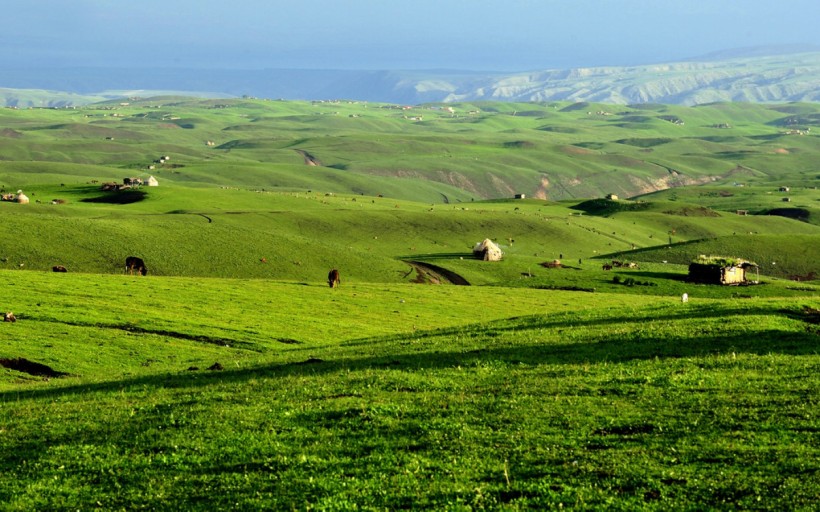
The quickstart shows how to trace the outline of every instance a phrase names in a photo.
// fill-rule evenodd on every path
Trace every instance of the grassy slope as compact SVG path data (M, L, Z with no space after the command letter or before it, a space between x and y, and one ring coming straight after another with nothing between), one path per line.
M46 190L69 201L61 205L0 203L6 233L14 233L18 243L3 246L0 267L46 270L59 263L77 272L104 273L119 272L124 258L133 253L147 260L152 275L189 275L223 277L249 277L315 281L332 267L340 268L346 277L367 282L403 282L413 278L399 259L428 261L463 274L472 284L503 283L518 279L523 272L541 272L537 264L562 257L571 261L637 250L631 257L645 261L668 260L683 264L702 250L682 245L674 257L637 257L649 250L664 252L672 229L674 243L700 239L735 240L724 249L755 256L761 248L757 236L794 235L794 241L779 244L776 250L794 255L789 265L763 272L776 276L806 273L815 269L811 242L817 235L817 226L777 216L758 217L711 213L720 217L680 215L681 210L700 212L696 207L672 203L651 203L651 208L640 212L624 212L611 216L578 215L565 205L538 201L516 202L474 202L468 206L420 204L383 198L300 192L288 193L196 188L168 185L148 189L146 199L132 204L83 203L82 199L102 195L91 187L79 188L53 187ZM505 261L493 266L471 259L471 247L486 237L498 240L506 254Z
M4 301L18 312L18 323L0 324L6 358L26 357L71 375L47 380L6 369L0 372L0 495L7 510L79 508L326 508L505 508L608 507L650 510L701 506L807 508L817 500L819 457L812 437L818 427L817 332L801 308L819 306L816 291L797 299L694 299L685 305L673 298L483 287L347 284L334 291L317 282L304 285L268 281L110 276L0 271L18 294ZM204 370L219 361L224 371Z
M155 274L312 280L332 266L342 267L347 276L366 281L399 281L410 278L396 258L445 262L477 284L510 282L544 261L562 256L574 261L635 250L654 250L651 261L671 260L659 255L668 241L721 240L741 234L815 236L817 191L809 188L816 151L815 135L782 135L786 129L809 129L817 107L808 103L778 106L719 104L691 108L651 105L614 108L596 104L457 104L455 116L434 105L403 110L390 105L331 102L322 103L192 99L169 97L137 101L125 107L116 102L73 110L4 110L0 115L7 127L0 138L0 182L8 191L23 188L35 201L66 200L67 204L0 205L7 220L4 227L19 240L3 249L0 267L46 269L57 263L81 272L113 272L128 252L145 256ZM623 193L684 183L728 170L739 169L725 176L732 184L742 177L746 186L681 187L644 198L651 207L639 211L577 217L570 203L492 203L471 201L486 195L505 196L534 187L550 197L597 195L602 189ZM158 176L163 186L147 190L146 200L132 204L88 204L81 201L101 198L96 182L150 174ZM503 265L478 267L461 259L474 243L488 237L504 245L509 259ZM802 242L786 242L779 250L793 255L789 265L765 270L775 276L805 275L814 270L812 253L801 255ZM743 217L723 213L743 208L762 214L789 205L780 215ZM742 236L732 249L745 254L755 249L753 240ZM786 181L792 188L788 204L775 189ZM172 155L171 162L147 169L159 155ZM681 263L693 256L685 246L675 260ZM795 211L809 224L783 218ZM306 166L304 153L324 165ZM705 217L700 206L712 207L715 218ZM260 265L262 257L276 265Z
M753 186L679 189L633 202L470 201L513 189L511 180L542 180L542 164L562 169L548 179L564 195L595 189L586 176L597 176L611 192L615 166L655 180L671 164L692 174L768 158L767 124L786 114L767 107L644 108L641 115L686 115L686 125L593 115L599 106L477 105L487 115L452 117L435 110L413 125L398 111L372 105L235 102L197 102L168 98L160 109L137 104L116 119L108 111L4 111L0 116L15 130L0 137L0 185L24 191L42 204L0 203L3 240L0 274L8 284L0 306L17 314L18 323L0 323L1 359L27 358L71 375L49 379L0 368L0 501L11 510L78 508L402 508L554 508L564 506L662 509L713 506L808 508L817 498L818 453L810 438L817 429L817 328L803 307L819 309L817 285L775 279L816 270L817 224L776 216L737 216L735 208L762 209L781 203L775 187L787 179L810 209L817 193L800 184L816 151L813 136L788 138L805 146L781 155L788 166L742 171ZM763 264L763 286L736 288L692 285L684 281L687 261L698 254L728 252ZM146 199L130 204L84 203L103 195L94 182L150 173L160 177L161 187L142 189ZM418 286L402 259L427 261L457 272L479 287ZM730 117L742 141L659 140L673 130L698 135L700 126ZM488 236L503 245L505 260L490 264L470 258L471 245ZM145 278L120 275L127 254L143 255L151 273ZM640 269L603 271L600 264L613 258L639 261ZM322 280L331 266L342 269L342 288L330 291ZM146 165L163 153L172 155L170 164L148 171ZM309 152L327 167L309 167L294 149ZM547 269L538 264L560 256L565 268ZM68 274L43 273L56 263L70 267ZM376 135L351 129L351 123L365 123ZM735 156L714 156L725 145ZM218 361L225 371L204 371Z
M540 194L552 199L596 197L611 192L629 196L677 185L717 179L721 182L778 183L785 179L796 188L816 183L817 135L785 135L789 129L810 129L817 120L816 106L807 103L784 106L717 104L698 107L648 106L617 107L594 104L457 104L453 115L432 104L404 110L389 105L334 102L321 103L155 98L124 106L114 103L74 110L2 111L0 119L7 128L0 138L0 153L6 161L58 161L124 167L147 173L145 166L161 154L170 154L181 168L156 170L167 179L214 184L213 169L225 166L236 182L262 187L299 188L325 186L336 192L354 192L436 202L511 196L515 193ZM372 183L373 176L404 176L427 182L426 188L411 184L397 187L382 179ZM297 150L308 152L330 169L294 171L304 160Z

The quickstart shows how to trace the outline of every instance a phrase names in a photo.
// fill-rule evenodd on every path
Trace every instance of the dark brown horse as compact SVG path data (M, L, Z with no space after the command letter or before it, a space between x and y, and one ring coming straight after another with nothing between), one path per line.
M141 258L130 256L126 258L125 267L125 271L132 275L136 271L143 276L147 275L147 268L144 262Z
M340 283L340 275L338 269L332 269L328 275L328 283L331 288L337 287Z

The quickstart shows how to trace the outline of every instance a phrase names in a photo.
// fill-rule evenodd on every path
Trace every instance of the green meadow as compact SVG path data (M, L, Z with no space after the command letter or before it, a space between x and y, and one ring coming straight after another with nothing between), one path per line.
M489 103L403 106L342 101L199 100L164 96L69 109L0 110L0 186L7 195L23 190L31 203L0 202L0 310L14 313L17 322L0 322L0 510L541 510L545 509L664 510L740 509L813 510L820 499L820 318L817 105L712 104L700 106ZM739 257L756 263L748 286L697 285L687 279L688 264L701 254ZM485 238L499 244L505 255L498 263L475 259L471 249ZM160 185L104 192L102 184L151 175ZM124 259L131 254L145 259L148 276L125 274ZM325 280L330 268L340 269L341 285L331 290ZM613 260L631 264L604 270Z

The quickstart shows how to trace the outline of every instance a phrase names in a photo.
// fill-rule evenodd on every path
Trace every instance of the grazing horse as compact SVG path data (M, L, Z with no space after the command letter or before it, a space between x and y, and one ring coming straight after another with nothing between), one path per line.
M59 265L57 265L52 267L52 271L55 272L67 272L67 270L65 266Z
M328 275L328 283L331 288L337 287L340 283L340 275L338 269L332 269Z
M144 262L141 258L130 256L126 258L125 267L125 271L132 275L134 271L136 271L143 276L147 275L147 268Z

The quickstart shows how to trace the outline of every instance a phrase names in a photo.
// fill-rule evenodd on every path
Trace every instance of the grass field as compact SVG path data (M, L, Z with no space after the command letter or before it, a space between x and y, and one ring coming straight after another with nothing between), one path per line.
M226 177L236 186L267 188L314 188L333 192L362 193L438 203L509 197L516 193L553 200L599 197L611 192L627 197L680 185L705 183L803 187L817 185L817 135L810 132L818 117L816 105L709 104L697 107L552 103L548 104L490 103L458 104L439 105L401 106L338 101L296 102L253 100L198 100L163 96L124 103L102 103L79 109L2 110L0 119L4 128L0 140L4 176L19 178L11 162L62 162L100 165L147 175L147 166L162 154L174 159L150 172L168 181L213 184ZM24 185L36 185L30 174L42 172L39 164L28 167ZM379 177L413 178L412 185L400 186ZM85 178L102 178L101 169L90 169ZM322 166L304 167L305 153ZM4 179L2 185L11 186L19 180Z
M350 284L333 291L322 285L240 280L81 275L4 271L4 278L23 294L16 324L2 323L6 360L33 359L66 376L47 378L6 370L0 380L1 497L6 510L97 508L108 509L335 509L602 508L633 509L725 508L810 509L818 498L818 338L816 290L786 299L744 298L711 299L666 297L487 287ZM218 362L223 370L206 370Z
M411 107L341 102L274 102L259 100L197 100L167 97L80 108L0 111L0 183L8 194L22 188L32 203L1 202L0 308L18 321L0 323L0 510L396 510L539 510L548 509L665 510L739 509L812 510L820 499L820 403L820 312L817 137L810 129L817 105L709 105L691 108L650 105L624 107L584 104L462 104L451 114L437 105ZM702 253L756 261L755 286L727 286L689 283L686 265ZM103 193L100 183L151 174L160 186ZM501 245L504 260L490 263L473 258L472 247L487 237ZM128 255L144 257L149 271L145 278L122 273ZM341 271L341 287L331 290L324 279L332 267ZM635 264L605 270L612 259ZM448 284L453 274L472 286Z

